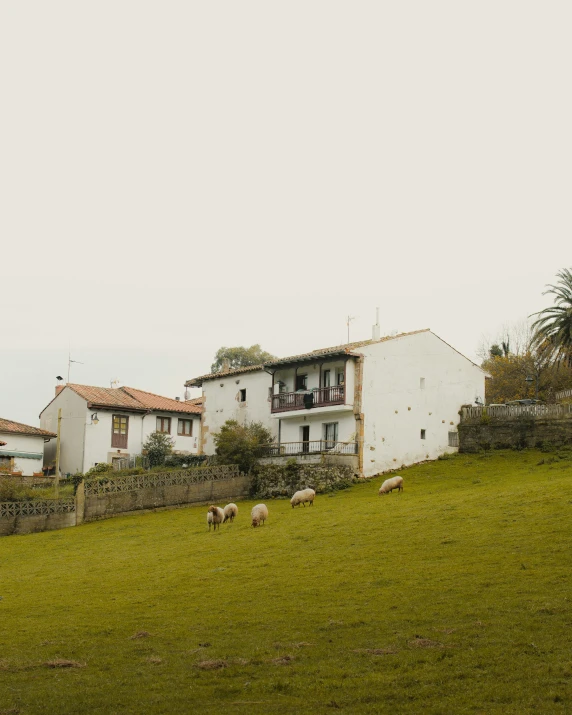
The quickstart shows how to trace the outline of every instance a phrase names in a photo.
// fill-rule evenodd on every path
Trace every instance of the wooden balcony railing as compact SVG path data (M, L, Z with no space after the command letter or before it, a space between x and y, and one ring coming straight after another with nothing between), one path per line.
M272 397L271 410L272 413L296 410L309 409L313 407L318 407L345 404L345 385L336 385L336 386L317 388L310 391L304 391L274 394Z
M310 441L275 443L260 448L259 457L292 456L299 455L325 453L344 455L354 455L358 453L357 442L345 442L326 440L314 440Z

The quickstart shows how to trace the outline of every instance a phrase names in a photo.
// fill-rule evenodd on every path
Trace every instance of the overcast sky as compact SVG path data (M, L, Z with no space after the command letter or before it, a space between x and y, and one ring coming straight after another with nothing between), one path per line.
M269 352L282 356L346 341L346 315L353 315L350 339L368 338L378 305L382 333L429 328L473 359L482 337L549 304L541 292L561 268L570 266L572 135L570 1L315 1L68 1L5 0L0 5L1 110L0 115L1 417L33 424L53 393L56 375L67 376L68 345L73 352L72 381L108 387L111 380L174 397L182 394L185 380L207 372L219 346L259 343Z

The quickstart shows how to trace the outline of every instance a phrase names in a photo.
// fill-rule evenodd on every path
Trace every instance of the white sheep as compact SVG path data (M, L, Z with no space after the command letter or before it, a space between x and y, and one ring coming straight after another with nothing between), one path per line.
M379 490L379 495L390 493L393 489L398 489L398 491L403 491L403 477L397 476L392 478L385 480Z
M309 502L312 506L316 494L314 490L309 488L295 492L290 501L293 509L296 506L302 504L305 508L305 502Z
M211 511L209 510L207 513L207 522L209 530L210 532L213 522L213 515Z
M252 508L251 514L252 522L252 526L255 527L259 526L262 522L263 525L268 516L268 510L265 504L258 504Z
M225 506L223 510L224 514L224 518L223 523L225 523L228 519L232 522L237 515L238 511L237 505L233 503L230 503Z
M211 515L211 521L210 524L207 515L207 521L209 523L209 531L211 522L212 524L216 532L217 524L220 530L220 525L224 519L224 514L223 510L219 507L213 505L209 507L208 513Z

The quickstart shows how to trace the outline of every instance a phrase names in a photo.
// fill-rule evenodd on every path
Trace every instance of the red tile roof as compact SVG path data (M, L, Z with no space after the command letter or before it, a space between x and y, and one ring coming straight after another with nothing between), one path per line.
M55 433L44 430L37 427L31 426L5 419L0 418L0 433L5 434L5 433L47 437L54 438L57 436ZM0 442L1 445L6 443Z
M267 367L272 367L287 363L307 361L324 356L339 353L340 355L349 354L353 349L373 344L379 343L425 332L429 332L429 328L385 337L376 340L370 339L316 350L306 353L268 361L261 365L250 366L246 367L233 369L226 372L213 373L201 376L190 380L185 383L186 386L200 386L204 381L216 379L235 375L240 373L261 370Z
M107 388L68 383L65 387L72 390L94 407L123 409L141 412L148 410L167 412L194 414L200 415L202 411L202 406L191 401L184 402L129 387Z

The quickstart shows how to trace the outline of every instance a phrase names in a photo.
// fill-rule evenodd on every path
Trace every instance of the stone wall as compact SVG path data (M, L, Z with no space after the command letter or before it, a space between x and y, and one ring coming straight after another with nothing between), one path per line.
M285 496L291 497L294 492L308 487L313 488L317 492L325 492L348 485L356 477L356 471L352 465L329 465L295 464L291 462L287 464L260 464L252 481L252 490L258 498L267 498Z
M147 509L154 509L185 504L213 503L218 504L229 501L235 498L245 497L249 495L251 479L247 476L241 475L232 478L213 481L204 481L187 484L175 484L163 486L152 486L131 491L123 491L95 494L84 494L83 484L78 489L78 498L83 501L83 509L78 517L78 522L110 517L121 513Z
M520 448L533 447L539 447L545 444L551 444L555 446L572 443L572 421L570 417L562 419L548 419L528 418L524 415L522 418L508 421L496 420L484 421L480 423L460 423L458 427L460 452L476 452L482 449Z
M8 502L0 503L0 536L20 535L62 528L76 525L75 501L73 499L63 500Z

